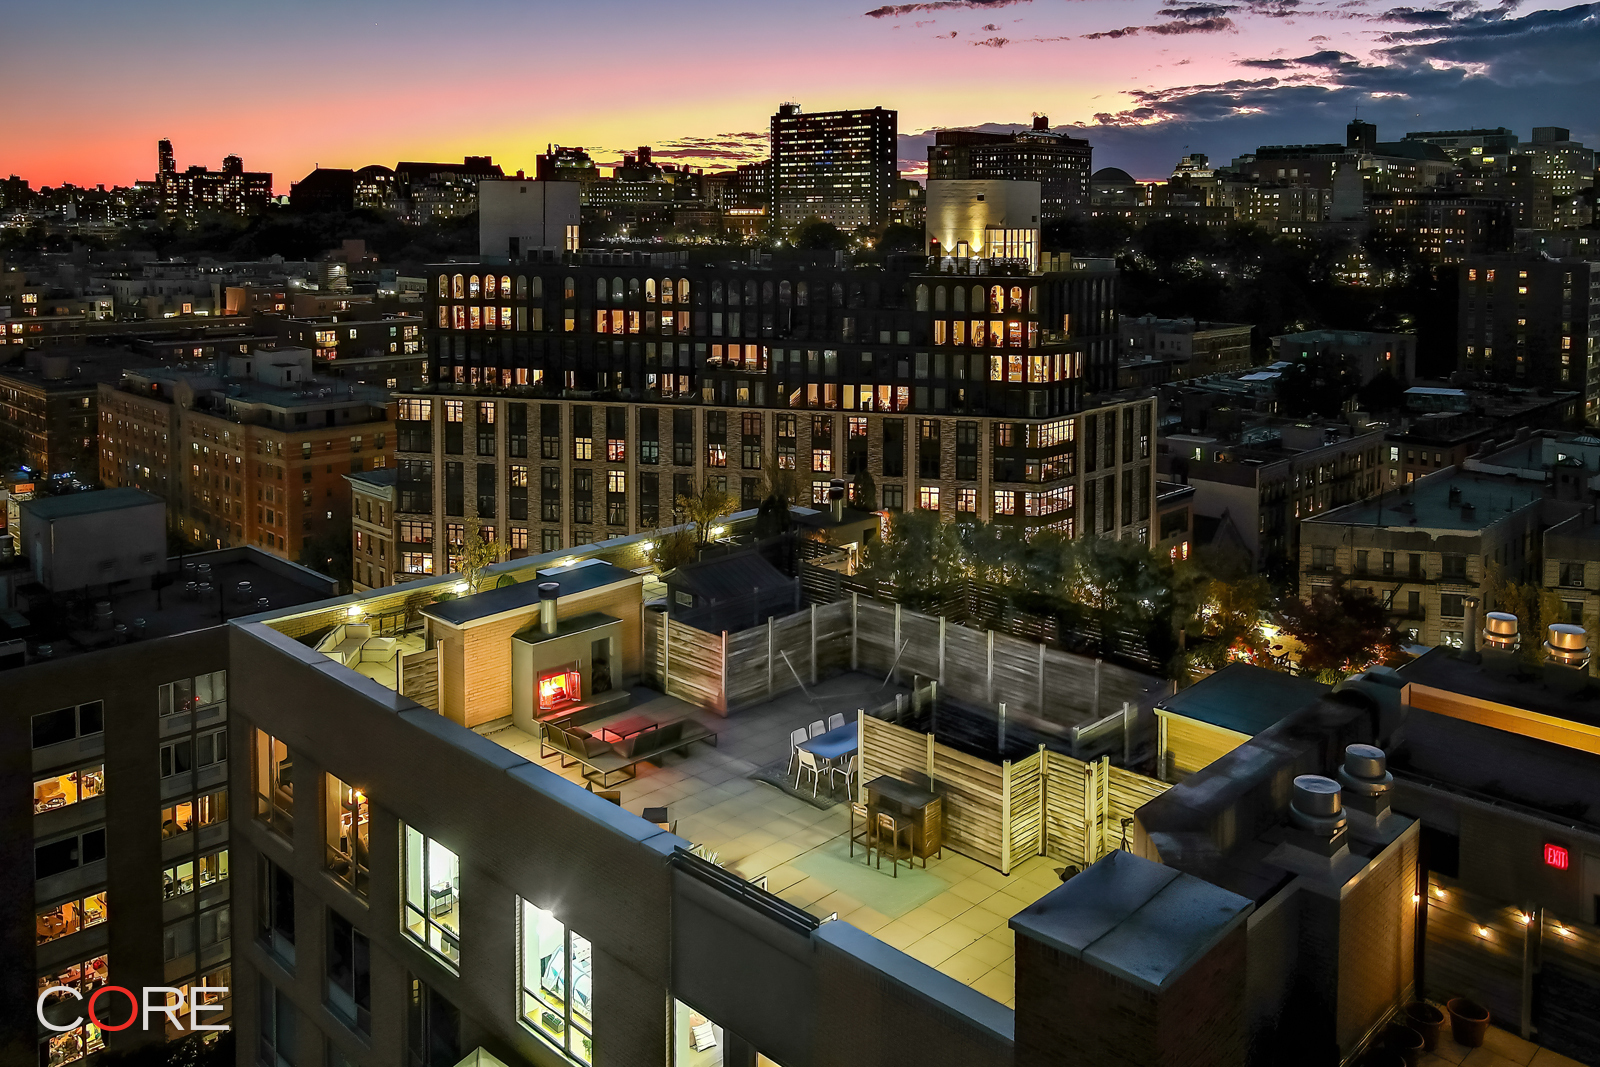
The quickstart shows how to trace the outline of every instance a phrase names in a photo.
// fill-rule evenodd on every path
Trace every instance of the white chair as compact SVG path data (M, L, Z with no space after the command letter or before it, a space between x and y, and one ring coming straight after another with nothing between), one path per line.
M826 727L828 731L841 727L845 725L845 716L841 713L833 713L827 720Z
M798 746L808 740L808 734L804 728L797 728L789 734L790 754L788 764L789 770L794 767Z
M797 749L797 754L799 758L799 765L797 769L795 789L798 791L801 779L806 772L813 774L813 797L817 795L821 774L823 770L816 757L812 752L804 749Z
M814 738L825 732L826 728L823 720L816 720L809 724L809 737Z
M850 792L851 781L855 772L856 754L850 754L835 760L829 761L825 771L830 777L830 794L833 787L833 778L843 775L847 795L853 798L854 794Z

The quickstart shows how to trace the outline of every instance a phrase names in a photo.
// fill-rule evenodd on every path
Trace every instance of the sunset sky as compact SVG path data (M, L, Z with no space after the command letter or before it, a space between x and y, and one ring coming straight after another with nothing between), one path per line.
M66 0L12 8L0 44L0 95L9 102L0 127L0 173L17 173L35 183L126 184L154 173L157 138L172 137L180 167L239 153L249 169L271 170L278 194L312 168L490 154L510 171L528 169L548 142L588 146L603 163L638 144L653 144L659 158L715 166L764 156L767 119L780 101L797 100L807 110L876 105L898 109L905 169L922 160L930 128L1028 122L1033 111L1088 129L1097 166L1120 166L1140 177L1163 177L1183 151L1203 151L1220 163L1264 143L1340 140L1357 106L1387 140L1410 130L1506 124L1526 139L1532 125L1564 125L1592 145L1600 141L1600 4L1564 6L1454 0L1435 8L1398 7L1369 0L946 0L881 8L846 0L709 0L672 4L621 0L422 3L411 0L285 0L268 6L216 0L138 4Z

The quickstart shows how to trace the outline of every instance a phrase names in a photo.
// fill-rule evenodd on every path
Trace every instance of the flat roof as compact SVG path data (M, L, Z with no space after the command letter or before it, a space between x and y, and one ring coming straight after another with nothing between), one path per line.
M1410 484L1409 491L1385 493L1377 498L1350 504L1304 521L1308 523L1371 526L1381 528L1414 528L1463 532L1480 530L1543 499L1546 494L1543 482L1513 481L1503 476L1481 474L1454 467L1448 467ZM1462 507L1465 503L1475 506L1472 518L1462 518ZM1459 501L1451 502L1451 489L1460 489Z
M119 623L128 626L128 643L203 630L239 618L327 599L337 593L337 583L331 578L268 554L252 545L169 558L163 577L169 582L162 588L153 588L148 582L136 585L114 584L110 591L91 600L109 600L113 612L113 629L96 630L86 617L30 613L31 632L26 635L30 645L50 644L55 660L118 645L119 641L114 626ZM191 598L184 591L189 581L210 580L213 592ZM205 563L211 567L209 579L202 579L198 568ZM249 582L249 593L239 592L240 582Z
M534 577L515 584L481 591L472 595L435 603L423 609L423 614L452 626L460 627L484 619L537 604L540 598L538 585L546 581L560 584L560 596L567 596L638 578L633 572L602 561L586 560L568 567L537 571Z
M1332 687L1310 679L1245 663L1233 663L1157 704L1158 709L1248 736L1253 736L1329 692Z
M361 482L378 487L392 487L396 484L398 471L398 467L385 467L357 473L349 473L344 476L351 481Z
M1010 918L1011 930L1055 948L1146 989L1157 992L1180 975L1247 917L1254 902L1190 875L1122 850L1114 850L1077 876Z
M66 495L37 497L21 502L19 506L29 512L33 517L51 521L71 516L84 515L152 505L164 505L162 498L135 488L123 487L71 493Z

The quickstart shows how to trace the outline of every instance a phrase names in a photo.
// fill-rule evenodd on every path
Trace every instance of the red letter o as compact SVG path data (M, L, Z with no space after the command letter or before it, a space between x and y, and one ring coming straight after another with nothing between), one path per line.
M118 1031L129 1028L137 1018L139 1013L139 1003L131 991L125 987L115 986L102 986L93 993L89 998L87 1011L89 1020L102 1030L111 1031ZM118 1026L112 1026L102 1022L97 1018L95 1010L95 1003L100 995L113 991L121 992L129 999L131 1011L129 1020Z

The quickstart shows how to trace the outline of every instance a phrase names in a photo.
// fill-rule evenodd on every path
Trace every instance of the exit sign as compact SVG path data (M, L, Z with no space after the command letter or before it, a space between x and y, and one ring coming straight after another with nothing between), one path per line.
M1547 866L1560 870L1566 870L1569 866L1569 852L1567 848L1559 845L1547 844L1544 847L1544 861Z

